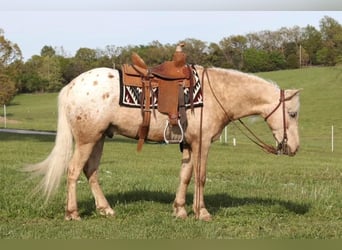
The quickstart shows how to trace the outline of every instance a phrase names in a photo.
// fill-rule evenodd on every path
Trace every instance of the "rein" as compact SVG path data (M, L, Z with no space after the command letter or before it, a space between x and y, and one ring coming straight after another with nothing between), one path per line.
M264 118L265 123L266 122L270 116L274 114L277 109L282 105L283 123L283 140L278 144L277 148L276 148L271 145L269 145L264 142L246 125L245 124L241 119L238 119L239 121L255 139L252 138L245 133L234 123L235 126L248 138L257 145L262 148L266 152L278 155L286 152L287 138L288 140L286 129L285 108L285 101L289 100L289 98L285 100L285 93L283 89L281 89L280 92L280 97L279 102L275 108Z
M197 160L196 176L197 178L195 193L196 201L196 206L194 207L197 220L198 218L199 220L201 205L201 195L200 195L202 191L201 188L201 176L200 178L201 172L202 148L203 126L203 105L199 108L201 109L200 114L200 121L199 140L199 144ZM206 67L202 73L202 90L204 94L204 76L206 73L207 79L209 82L209 77L206 69Z
M207 70L208 69L204 69L205 72L208 80L209 86L214 97L221 108L225 114L229 121L233 122L234 126L236 126L247 138L260 147L265 151L272 154L278 155L282 153L286 153L287 140L288 140L286 129L286 121L285 116L286 118L285 105L285 101L289 100L293 97L291 96L285 99L285 92L282 88L280 91L280 97L279 102L275 108L263 119L267 121L270 116L274 114L277 109L282 105L283 123L283 137L282 141L278 144L277 148L264 142L240 119L238 119L238 120L243 127L249 132L251 136L250 136L245 132L231 119L221 103L215 93L212 87Z

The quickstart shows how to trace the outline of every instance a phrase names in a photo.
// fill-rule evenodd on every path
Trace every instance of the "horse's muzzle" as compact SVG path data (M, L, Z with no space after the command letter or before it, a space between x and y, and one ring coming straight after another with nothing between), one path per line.
M278 155L282 155L295 156L298 150L298 146L295 150L291 150L291 149L287 143L286 139L285 141L284 139L282 142L278 144L277 149L277 153Z

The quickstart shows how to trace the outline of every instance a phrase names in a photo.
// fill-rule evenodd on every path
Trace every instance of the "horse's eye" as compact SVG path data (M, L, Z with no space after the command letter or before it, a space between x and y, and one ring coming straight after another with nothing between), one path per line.
M296 118L297 116L297 112L289 112L290 117L292 118Z

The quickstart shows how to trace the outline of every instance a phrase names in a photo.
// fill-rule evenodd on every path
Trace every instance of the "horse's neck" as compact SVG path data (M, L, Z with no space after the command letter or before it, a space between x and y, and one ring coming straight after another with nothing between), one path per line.
M225 110L231 119L237 119L252 115L262 115L264 118L269 111L269 107L274 105L272 104L279 99L279 91L275 85L255 76L249 75L244 73L227 71L222 73L225 75L221 78L221 84L217 84L218 89L216 91L222 99Z
M265 118L269 109L277 98L277 92L278 92L276 88L270 84L265 82L259 82L252 84L244 84L243 87L241 85L241 92L246 93L242 97L240 101L242 102L236 110L235 113L240 118L252 115L260 115Z

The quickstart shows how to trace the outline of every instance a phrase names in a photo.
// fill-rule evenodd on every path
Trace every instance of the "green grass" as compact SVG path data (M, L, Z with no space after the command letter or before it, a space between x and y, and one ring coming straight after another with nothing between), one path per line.
M38 180L29 178L19 170L26 163L32 163L44 159L53 147L55 136L20 135L0 133L0 156L1 162L0 182L2 188L0 192L0 238L7 239L90 239L261 239L342 239L342 194L341 190L342 172L342 162L341 157L342 145L341 96L342 68L314 68L274 72L259 74L263 77L274 80L282 87L304 88L301 97L300 129L302 142L300 151L296 157L278 157L264 153L246 138L233 126L229 126L229 145L214 143L209 154L208 173L205 195L207 207L213 216L213 221L208 223L196 220L191 210L193 189L193 183L190 184L187 207L190 217L186 220L178 220L172 217L172 204L177 186L181 155L177 145L145 144L142 153L136 153L136 142L122 137L117 137L106 142L100 169L100 180L106 196L116 212L116 218L104 218L96 213L93 199L85 178L82 176L78 185L78 199L82 222L64 222L65 179L56 195L47 206L42 205L44 200L28 195ZM7 125L18 128L54 130L56 125L56 93L45 95L19 95L14 100L14 105L8 107L9 118L22 123ZM246 119L258 135L271 141L270 133L261 119ZM335 151L331 152L330 136L331 124L335 129ZM231 141L232 137L237 137L237 147L232 147Z
M7 128L31 129L36 130L56 130L57 124L57 99L58 93L49 93L47 94L23 94L16 96L9 106L6 108L7 112ZM1 106L0 116L4 116L4 112Z

